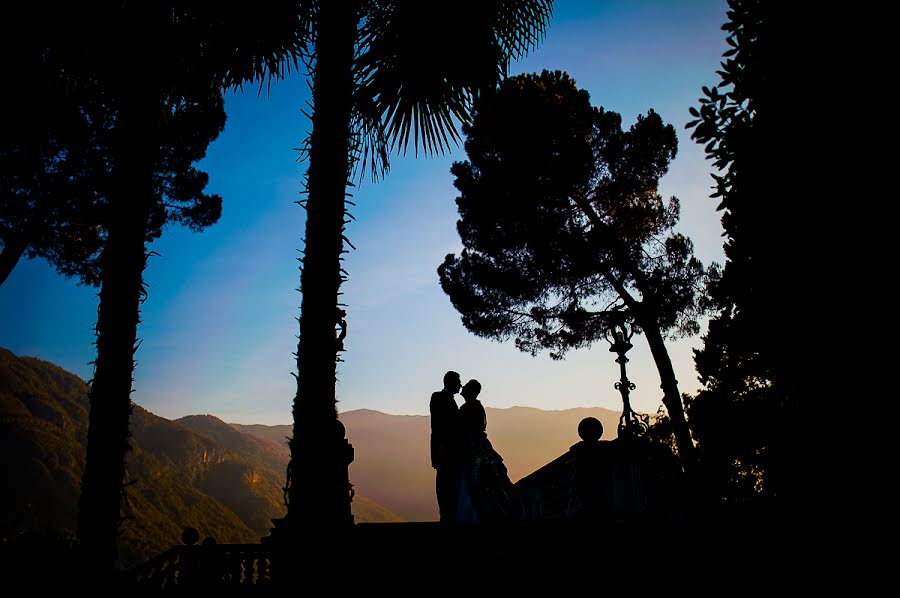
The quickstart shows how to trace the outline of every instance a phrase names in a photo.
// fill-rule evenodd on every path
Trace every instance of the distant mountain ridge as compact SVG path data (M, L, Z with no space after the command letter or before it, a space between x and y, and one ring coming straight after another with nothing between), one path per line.
M135 405L131 421L133 451L128 458L128 470L133 483L128 492L132 520L125 524L122 544L123 560L140 560L178 543L183 526L191 526L221 542L257 542L270 531L271 519L284 515L282 487L288 459L287 439L293 431L290 425L273 426L229 424L212 415L190 415L171 422ZM0 518L0 537L24 531L73 530L84 457L88 411L87 382L51 363L30 357L19 357L0 347L0 463L12 482L4 492ZM355 491L352 508L356 522L437 520L437 510L429 451L430 417L418 415L391 415L367 408L340 414L356 456L348 471ZM511 479L515 481L553 460L578 441L577 426L584 417L595 416L604 425L604 438L614 438L619 412L601 408L580 408L552 411L525 407L487 408L489 438L505 460Z
M348 440L353 444L356 457L350 468L350 479L357 492L371 498L409 521L435 521L438 517L434 486L434 472L430 464L430 417L421 415L391 415L369 409L347 411L339 415L346 428ZM595 417L604 425L603 439L615 438L620 413L605 408L578 408L550 411L527 407L495 408L487 407L488 435L494 447L504 458L510 477L513 483L564 453L580 439L577 434L578 425L584 417ZM286 447L286 439L293 433L290 425L269 426L232 424L235 429Z
M123 564L143 560L180 542L182 528L189 526L224 543L257 542L269 532L272 518L284 516L283 487L288 454L281 445L240 432L212 415L190 416L171 422L135 405L130 422L133 449L126 460L131 484L128 489L128 510L133 518L125 523L120 547ZM0 507L0 539L25 532L70 533L74 530L87 433L88 387L84 380L49 362L30 357L20 357L0 347L0 464L8 482ZM397 521L402 518L364 496L358 495L352 507L356 521Z

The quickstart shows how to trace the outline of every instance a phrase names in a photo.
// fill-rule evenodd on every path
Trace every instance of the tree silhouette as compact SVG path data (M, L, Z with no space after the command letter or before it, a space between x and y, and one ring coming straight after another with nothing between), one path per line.
M97 179L89 173L102 170L100 145L102 132L109 130L102 109L87 100L86 93L64 92L55 83L53 70L46 57L32 47L11 46L9 37L4 37L0 51L9 59L2 62L3 80L19 82L21 92L2 95L0 106L3 119L0 148L0 285L6 280L23 254L46 259L63 275L76 277L83 283L96 285L99 280L97 257L103 242L99 222Z
M869 543L858 513L880 520L887 511L870 488L867 464L885 452L865 442L884 436L866 426L845 438L834 428L852 412L866 409L885 387L872 385L871 348L885 345L869 342L869 331L883 331L881 310L864 308L856 301L866 293L852 292L849 307L839 291L868 278L869 266L879 253L874 246L892 219L866 198L883 197L872 181L880 181L869 134L876 129L846 121L842 115L867 113L865 65L873 59L862 35L847 44L834 44L835 30L850 36L865 29L862 14L784 8L762 0L730 0L725 29L728 45L713 87L705 88L698 107L694 109L693 136L718 170L714 187L725 232L725 266L709 287L715 314L696 360L704 387L688 408L715 497L760 497L760 501L722 501L726 506L745 503L757 522L775 519L779 536L763 535L772 547L788 550L793 572L807 589L811 581L831 590L858 585L857 576L843 573L861 570ZM761 492L740 487L750 469L756 469Z
M426 155L445 151L458 138L454 120L468 121L474 98L493 89L506 72L507 62L532 48L543 34L550 12L551 0L531 0L515 3L469 0L448 5L437 19L431 6L409 1L356 1L341 3L313 3L311 9L313 39L310 69L313 83L312 128L304 147L309 160L304 204L307 214L300 288L302 296L297 357L297 389L293 406L294 426L286 488L289 522L306 527L331 527L345 525L351 518L345 465L334 460L341 453L343 440L335 436L337 416L335 391L337 350L335 340L345 238L347 185L352 173L371 168L374 176L387 171L389 150L406 151L411 138L417 152L420 146Z
M0 237L4 245L0 258L0 285L23 254L46 259L62 275L76 278L79 283L94 286L100 285L99 258L106 236L113 157L112 147L117 110L95 89L46 93L48 80L34 81L27 94L7 98L8 120L0 150ZM154 203L156 210L148 224L147 240L159 238L166 223L178 223L198 231L215 222L221 213L221 197L203 193L208 176L191 165L204 156L207 145L218 136L224 126L225 116L221 94L213 93L203 98L166 98L161 105L160 155L154 168Z
M724 53L719 85L704 88L699 108L690 108L695 119L687 124L694 140L705 145L707 156L720 173L713 175L726 238L724 268L709 279L708 300L714 313L702 349L695 351L695 361L703 389L688 402L708 492L722 498L776 497L788 488L791 475L785 471L788 436L797 433L796 409L785 408L792 400L790 387L797 383L793 355L787 355L776 322L785 323L784 289L796 288L795 273L783 266L793 253L793 237L800 232L794 228L804 217L799 205L782 202L766 183L774 173L771 145L781 134L773 117L778 114L780 98L773 77L779 56L773 47L775 19L763 2L731 1L728 21L724 26L730 48ZM796 299L807 293L797 289Z
M47 60L55 81L63 92L90 88L107 104L115 118L109 135L108 180L103 183L105 198L102 220L105 235L100 259L100 289L96 335L97 355L92 386L86 463L79 506L78 537L92 566L102 572L114 564L125 471L134 359L141 302L147 297L142 278L147 257L146 246L167 220L177 220L199 229L218 218L218 198L202 194L207 175L190 168L221 127L221 89L282 74L294 61L306 39L307 27L298 3L272 1L256 5L254 12L236 4L205 2L154 2L57 4L49 11L39 3L17 3L6 9L7 22L12 24L10 46L32 48Z
M691 241L673 230L679 215L678 199L664 200L657 192L658 179L665 174L678 146L675 131L652 110L623 132L619 114L590 106L590 98L565 72L547 72L510 78L500 88L489 117L479 113L470 127L465 127L468 161L453 164L460 220L457 226L464 248L460 256L448 255L438 270L442 286L470 332L502 341L514 336L517 347L533 354L546 348L558 359L569 349L587 346L606 335L613 313L625 309L646 336L660 376L666 405L682 458L689 462L692 446L671 361L664 343L664 336L696 333L697 295L704 269L692 254Z

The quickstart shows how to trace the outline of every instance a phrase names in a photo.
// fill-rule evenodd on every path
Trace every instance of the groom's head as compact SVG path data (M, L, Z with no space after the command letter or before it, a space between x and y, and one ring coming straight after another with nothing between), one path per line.
M462 385L460 374L454 371L447 371L443 379L444 388L454 394L458 393Z

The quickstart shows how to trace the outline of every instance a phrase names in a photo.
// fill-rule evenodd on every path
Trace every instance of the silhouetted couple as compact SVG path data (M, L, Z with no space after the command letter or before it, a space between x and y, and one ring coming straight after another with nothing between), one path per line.
M517 517L518 506L502 457L494 450L486 434L487 423L485 410L478 398L482 387L477 380L471 380L463 387L458 372L448 371L444 377L442 390L432 394L430 402L431 424L431 447L432 465L436 471L436 491L441 523L473 523L507 521ZM465 403L459 408L454 397L458 392L463 396Z

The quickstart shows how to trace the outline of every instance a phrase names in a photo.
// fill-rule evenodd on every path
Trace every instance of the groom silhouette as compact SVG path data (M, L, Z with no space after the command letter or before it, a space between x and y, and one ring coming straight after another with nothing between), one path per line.
M432 466L436 471L436 493L441 523L454 523L456 514L460 474L460 443L459 410L454 395L459 392L462 385L460 375L453 371L449 371L443 376L443 390L432 393L430 401L431 427L431 456Z

